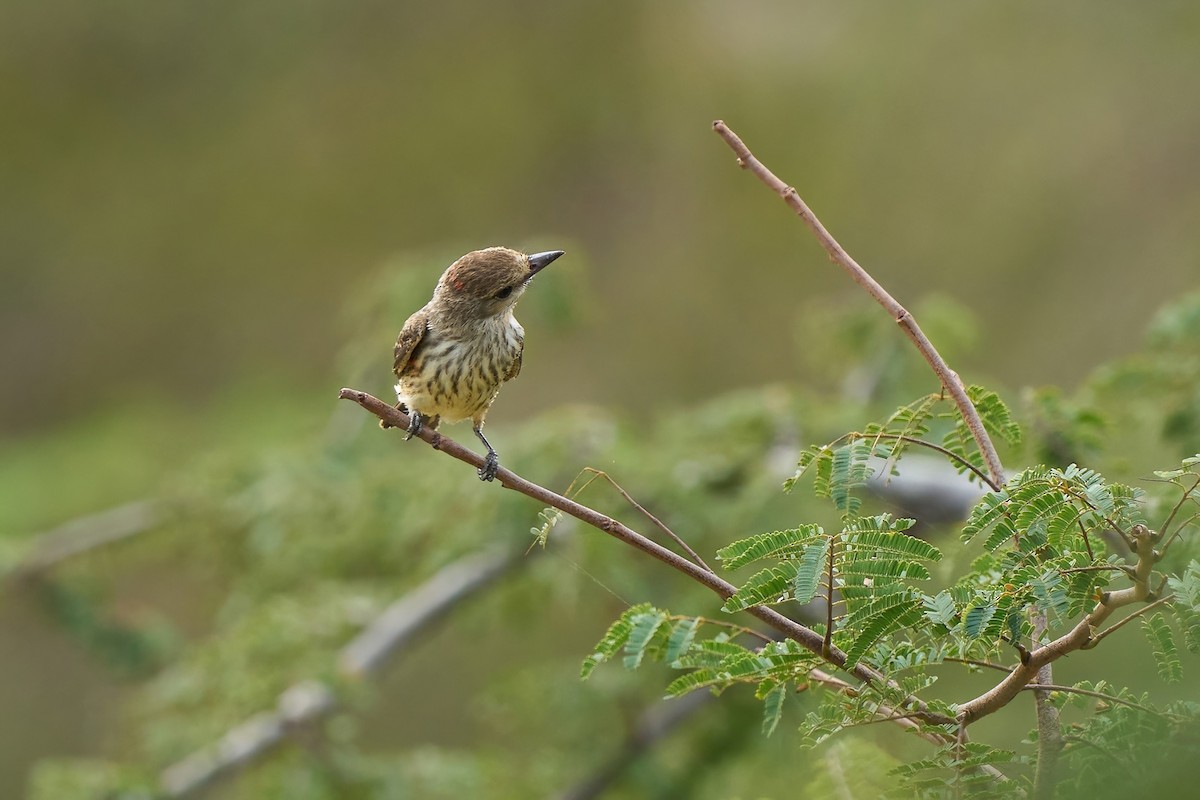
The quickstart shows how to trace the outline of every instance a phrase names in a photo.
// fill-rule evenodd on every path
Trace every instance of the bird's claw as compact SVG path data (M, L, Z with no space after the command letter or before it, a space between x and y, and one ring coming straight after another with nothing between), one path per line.
M409 440L419 433L422 427L423 422L422 415L414 410L410 417L410 422L406 430L407 434L405 438L405 442Z
M477 474L481 481L493 481L499 466L498 456L494 451L490 451L486 456L483 466L478 469Z

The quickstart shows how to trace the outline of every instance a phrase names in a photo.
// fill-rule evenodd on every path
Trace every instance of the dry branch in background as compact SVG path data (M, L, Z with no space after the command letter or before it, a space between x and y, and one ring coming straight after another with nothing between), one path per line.
M491 549L458 559L391 605L341 650L338 665L339 675L350 680L371 677L387 660L394 659L413 638L452 610L458 604L491 585L493 581L527 561L516 554ZM313 732L320 721L337 710L339 703L333 689L320 681L310 680L294 684L281 694L276 709L259 713L228 731L221 739L167 767L160 775L160 784L166 797L173 799L195 797L225 777L266 755L291 738Z
M140 500L71 520L37 537L30 552L15 569L14 576L20 578L39 575L69 559L107 545L133 537L157 526L163 520L159 504L152 500Z

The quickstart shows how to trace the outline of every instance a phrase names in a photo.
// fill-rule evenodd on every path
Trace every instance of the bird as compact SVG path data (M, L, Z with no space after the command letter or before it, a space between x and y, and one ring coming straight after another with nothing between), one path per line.
M531 281L540 271L565 253L558 249L529 255L506 247L494 246L467 253L451 264L439 278L431 300L407 319L396 340L393 367L398 410L411 414L405 442L425 427L435 431L441 422L451 423L470 419L475 433L488 452L477 474L481 481L493 481L499 466L499 456L482 432L486 416L503 383L518 376L522 366L525 331L514 315L514 308Z

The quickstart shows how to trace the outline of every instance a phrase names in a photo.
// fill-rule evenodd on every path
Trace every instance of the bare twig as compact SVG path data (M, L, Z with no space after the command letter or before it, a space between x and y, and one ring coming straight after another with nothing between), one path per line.
M826 556L827 562L826 591L826 625L822 645L822 655L827 658L832 645L832 638L834 627L834 607L835 603L833 595L835 586L834 581L834 565L836 554L836 540L831 538Z
M1077 520L1078 526L1083 539L1084 545L1090 561L1094 561L1095 557L1093 549L1090 542L1090 538L1084 525L1081 518Z
M1004 471L995 448L960 378L947 364L923 332L912 315L845 251L803 201L795 189L781 180L755 157L739 137L721 121L713 122L714 129L735 153L739 166L750 171L783 199L813 232L821 246L835 264L841 267L887 311L917 348L952 398L984 458L993 486L1005 483Z

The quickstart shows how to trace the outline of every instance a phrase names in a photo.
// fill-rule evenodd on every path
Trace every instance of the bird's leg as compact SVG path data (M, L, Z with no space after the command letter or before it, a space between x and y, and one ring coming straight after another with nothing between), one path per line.
M499 465L498 455L484 436L482 432L482 424L474 426L473 431L487 449L487 453L484 464L477 472L481 481L492 481L494 478Z
M410 422L406 430L407 434L405 438L405 442L419 433L425 421L425 417L419 412L412 410L410 417Z

